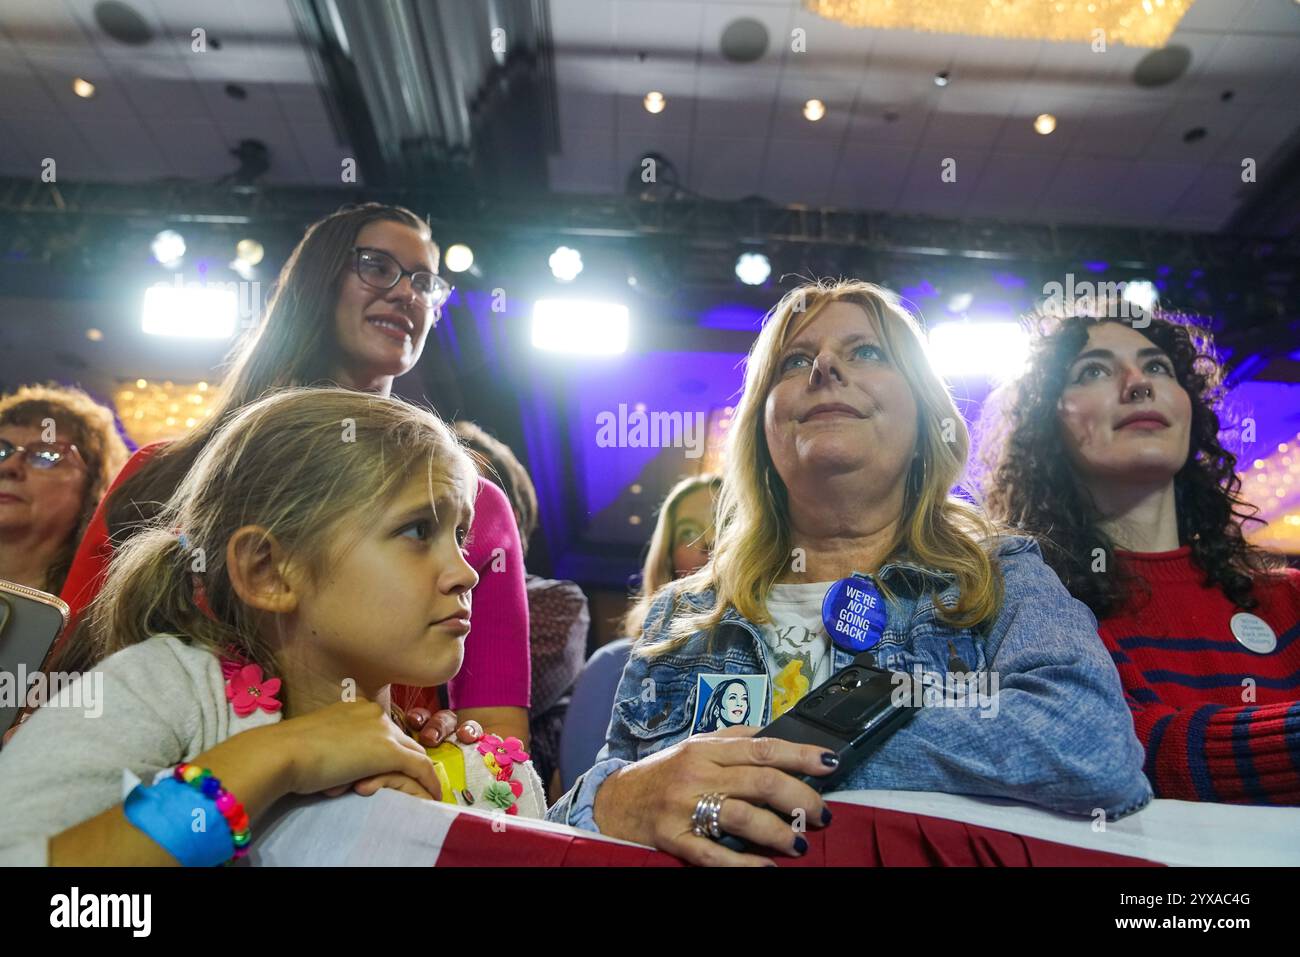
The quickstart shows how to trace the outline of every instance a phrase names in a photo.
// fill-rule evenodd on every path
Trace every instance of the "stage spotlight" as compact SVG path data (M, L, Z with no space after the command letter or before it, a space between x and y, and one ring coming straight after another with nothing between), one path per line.
M817 122L825 116L826 112L826 108L825 104L822 100L813 98L806 101L803 108L803 114L808 121Z
M1123 300L1137 307L1143 312L1148 312L1157 304L1159 296L1158 289L1149 281L1143 279L1125 282L1122 294Z
M1047 135L1051 133L1055 130L1057 122L1055 116L1049 113L1045 113L1037 116L1034 121L1033 126L1036 132L1042 135Z
M542 299L534 303L531 343L537 348L547 351L594 355L611 355L623 353L627 348L629 328L629 310L625 304L583 300Z
M936 325L929 332L930 353L936 369L943 375L955 377L980 376L999 381L1013 377L1021 372L1028 356L1028 335L1018 323L1001 321L978 321L974 322L949 322Z
M77 77L73 79L72 88L77 97L85 98L89 98L93 97L96 91L96 86L91 82L81 77Z
M448 247L445 256L445 264L447 269L453 272L464 272L472 266L474 261L474 254L469 246L458 243Z
M660 113L665 109L666 103L666 98L661 92L655 91L651 91L646 94L643 101L643 105L647 112L654 114Z
M240 308L234 282L228 284L190 285L159 283L147 288L144 298L142 328L145 334L189 338L228 339L235 333Z
M964 292L954 295L948 302L947 308L949 312L958 314L966 312L969 308L973 300L973 295L969 292Z
M246 238L239 241L236 245L236 259L246 264L250 267L258 265L264 259L264 248L260 242L251 238Z
M563 282L570 282L582 272L583 266L582 256L578 250L564 246L559 246L549 257L548 263L554 277Z
M164 266L170 267L177 265L186 253L186 244L184 238L177 232L173 230L165 230L158 233L154 238L151 244L151 250L155 261Z
M771 272L771 266L767 256L760 253L749 252L740 254L737 260L735 268L735 275L744 283L748 285L761 285L767 280Z

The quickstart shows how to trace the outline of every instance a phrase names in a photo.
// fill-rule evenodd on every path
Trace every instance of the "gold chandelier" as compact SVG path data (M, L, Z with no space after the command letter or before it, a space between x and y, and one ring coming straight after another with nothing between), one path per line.
M1118 43L1136 47L1163 47L1193 0L804 0L805 9L817 15L850 26L1020 39L1038 39L1095 43L1100 36L1107 44Z

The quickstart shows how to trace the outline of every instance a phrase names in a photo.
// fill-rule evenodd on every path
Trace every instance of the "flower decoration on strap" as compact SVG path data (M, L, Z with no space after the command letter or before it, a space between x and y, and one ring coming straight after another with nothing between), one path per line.
M485 734L476 747L478 752L484 756L485 764L491 769L498 780L508 780L511 776L512 768L515 763L522 763L529 760L529 754L523 750L521 741L515 737L508 737L504 739L492 734Z

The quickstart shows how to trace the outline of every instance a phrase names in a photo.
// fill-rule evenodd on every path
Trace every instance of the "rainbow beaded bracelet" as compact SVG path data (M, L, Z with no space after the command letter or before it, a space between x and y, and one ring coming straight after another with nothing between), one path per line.
M251 838L250 821L244 808L231 793L223 788L219 779L212 775L209 769L182 762L174 768L173 775L176 780L189 785L213 801L227 823L231 832L234 849L233 860L246 856Z

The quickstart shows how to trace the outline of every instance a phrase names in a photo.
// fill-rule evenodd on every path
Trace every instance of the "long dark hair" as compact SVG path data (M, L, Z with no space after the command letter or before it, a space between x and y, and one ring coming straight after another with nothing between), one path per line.
M328 385L340 359L333 313L358 234L371 222L390 221L414 228L436 253L427 224L409 209L374 202L344 207L310 225L282 268L261 323L233 350L211 416L185 436L159 450L110 494L105 505L109 537L116 549L156 518L204 449L225 422L238 411L272 391L291 387ZM83 614L62 644L55 668L67 671L83 671L94 662L88 615Z
M1072 314L1055 320L1040 317L1028 367L1001 404L1004 435L984 457L991 465L986 484L986 506L996 518L1019 526L1039 538L1046 560L1074 596L1088 605L1100 620L1122 610L1139 583L1115 560L1115 544L1101 528L1102 515L1069 463L1056 410L1072 362L1085 345L1091 327L1114 319ZM1222 397L1222 372L1209 333L1181 317L1153 313L1147 327L1133 327L1171 358L1177 381L1192 401L1188 457L1173 479L1180 545L1189 545L1193 562L1206 574L1206 580L1240 608L1254 608L1253 578L1274 564L1266 554L1245 542L1241 525L1257 511L1241 497L1235 455L1221 444L1219 409ZM1103 550L1105 571L1093 571L1095 550Z
M227 374L210 418L183 438L163 448L112 493L107 505L107 525L116 546L160 510L222 423L233 413L275 389L326 384L338 365L339 354L333 317L346 267L360 230L373 222L390 221L411 227L432 245L428 225L407 208L374 203L346 207L312 224L286 261L261 323L232 353Z

